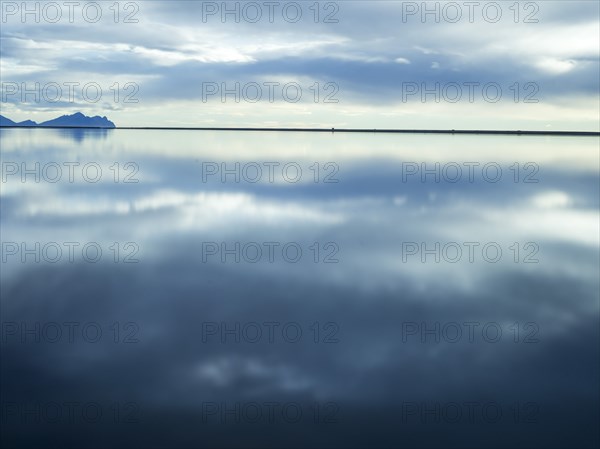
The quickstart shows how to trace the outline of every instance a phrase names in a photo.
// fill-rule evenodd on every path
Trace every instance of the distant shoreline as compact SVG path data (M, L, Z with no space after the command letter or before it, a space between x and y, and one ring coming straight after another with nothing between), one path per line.
M364 128L360 129L344 128L269 128L247 127L113 127L52 126L2 126L0 128L15 129L69 129L92 130L166 130L189 131L236 131L249 132L253 131L266 132L306 132L329 133L359 133L392 134L448 134L471 135L517 135L560 136L600 136L600 132L586 131L539 131L517 130L455 130L419 129L370 129Z

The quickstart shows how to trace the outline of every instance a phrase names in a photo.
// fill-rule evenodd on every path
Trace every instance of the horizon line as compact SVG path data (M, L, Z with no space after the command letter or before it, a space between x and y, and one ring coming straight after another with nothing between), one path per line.
M530 130L475 130L453 129L394 129L384 128L380 129L374 128L304 128L282 127L278 128L260 127L158 127L154 126L146 127L111 127L77 126L28 126L10 125L8 126L0 126L0 128L39 129L94 129L111 130L115 129L132 130L165 130L198 131L244 131L295 132L368 133L425 134L474 134L497 135L533 135L588 136L600 136L600 132L592 131L564 131Z

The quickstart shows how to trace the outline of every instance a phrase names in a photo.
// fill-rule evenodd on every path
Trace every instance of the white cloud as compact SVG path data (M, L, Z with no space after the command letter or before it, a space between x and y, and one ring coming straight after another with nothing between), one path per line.
M567 73L576 68L577 62L573 60L561 60L553 58L543 58L534 63L536 67L543 71L553 74L558 75Z
M536 207L543 209L551 209L564 208L572 205L573 201L571 197L564 192L558 191L552 191L548 192L545 192L537 195L532 198L532 204Z

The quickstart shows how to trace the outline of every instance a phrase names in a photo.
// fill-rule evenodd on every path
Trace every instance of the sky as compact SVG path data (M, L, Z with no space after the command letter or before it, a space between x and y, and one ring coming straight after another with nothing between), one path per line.
M598 1L481 2L447 2L351 1L327 2L196 2L192 1L80 2L3 2L0 32L2 115L16 121L31 119L38 122L79 111L89 115L107 116L118 126L221 126L456 129L571 130L594 131L600 130L599 59L600 25Z

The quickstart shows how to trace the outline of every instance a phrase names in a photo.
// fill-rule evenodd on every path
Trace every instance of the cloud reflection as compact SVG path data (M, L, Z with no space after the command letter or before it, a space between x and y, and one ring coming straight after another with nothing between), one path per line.
M361 164L361 154L339 152L340 183L333 185L225 184L194 179L189 157L181 156L190 140L176 142L177 150L143 156L138 146L119 156L140 164L140 184L99 183L94 185L58 183L40 191L12 179L1 203L3 241L135 241L140 245L139 263L22 263L14 257L2 265L2 318L4 323L67 322L100 322L109 336L97 343L24 343L4 332L2 344L2 395L5 401L135 401L144 413L139 424L123 426L111 422L70 428L73 445L109 447L126 440L139 447L168 447L175 432L181 447L258 446L299 447L430 447L434 445L492 447L531 444L548 447L592 447L599 442L593 424L598 418L598 232L598 186L596 139L567 141L581 157L570 166L550 162L562 151L563 142L550 143L539 184L459 185L398 182L398 157L391 142L376 164L364 166L360 176L352 167ZM517 401L541 404L537 423L428 423L403 421L402 404L406 402L496 401L509 407ZM516 264L508 257L499 262L420 263L419 257L402 262L402 245L406 241L497 241L506 247L515 242L537 241L539 264ZM321 264L304 257L300 262L222 263L219 257L203 260L202 245L206 241L248 242L297 241L307 247L316 241L339 244L339 263ZM203 421L203 403L252 403L293 401L308 407L333 401L340 408L337 424L316 424L309 413L299 424ZM403 339L403 323L495 322L506 332L500 341L421 342L419 338ZM203 341L203 323L297 323L304 331L301 341L222 342L219 337ZM12 445L54 447L60 426L46 423L26 424L10 421L2 441ZM37 145L23 146L23 133L2 133L3 159L35 158L47 135L39 132ZM84 140L82 159L110 161L113 147L129 147L128 136L117 132L110 135L101 154L91 140ZM114 345L109 325L134 321L139 326L138 343ZM514 344L513 323L539 325L536 344ZM336 344L314 343L314 324L336 323ZM306 145L288 144L285 158L306 158ZM204 146L202 157L219 160L221 148ZM522 153L537 141L517 139ZM481 154L465 150L465 160L476 160ZM62 154L51 148L48 159L60 159ZM468 137L449 145L469 146Z

